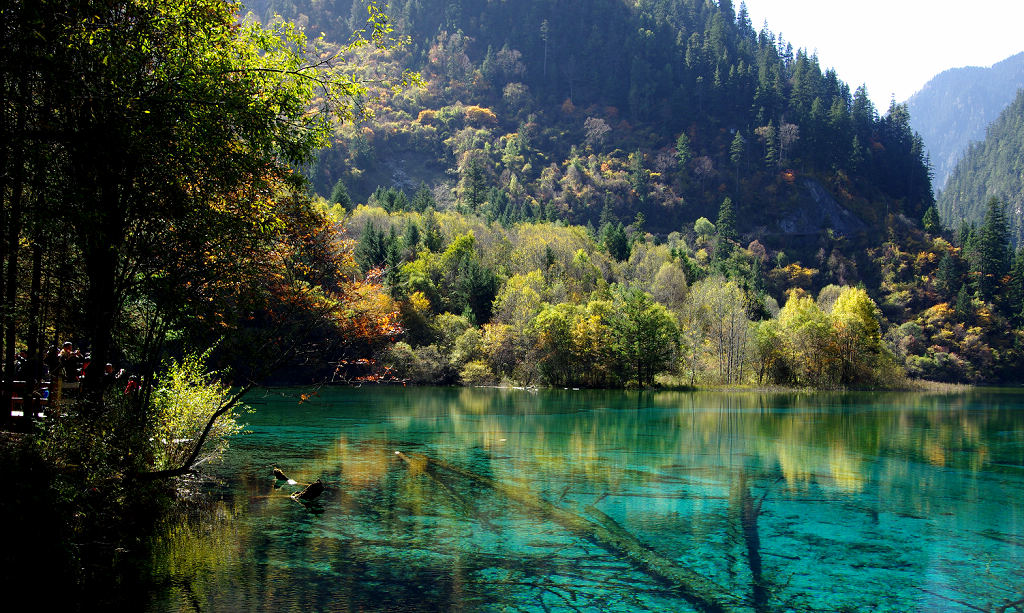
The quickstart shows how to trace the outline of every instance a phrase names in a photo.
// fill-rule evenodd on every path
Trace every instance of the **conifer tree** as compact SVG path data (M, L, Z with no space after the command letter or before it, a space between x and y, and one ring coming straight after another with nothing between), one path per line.
M1007 294L1007 310L1009 315L1016 326L1021 326L1024 322L1024 247L1017 249L1014 260L1013 265L1010 271L1010 279Z
M971 298L968 289L967 284L963 284L957 294L955 306L955 313L957 320L964 322L968 322L973 314L973 307Z
M933 205L928 208L922 220L922 224L925 231L932 234L936 234L942 230L942 226L939 214L937 208Z
M946 251L941 258L936 273L936 289L946 297L951 298L957 294L963 284L964 265L960 258Z
M737 192L739 188L739 180L740 166L745 154L745 140L740 132L738 130L730 146L730 160L735 168L736 186Z
M462 196L463 204L472 212L477 212L485 200L487 192L487 180L482 163L474 157L465 164L462 174Z
M983 224L979 229L977 243L977 260L975 270L979 273L978 288L978 297L987 302L995 302L1004 277L1010 271L1009 230L1002 202L994 197L989 200Z
M643 154L639 149L629 156L628 174L630 185L637 199L641 203L645 203L647 199L649 190L649 179L650 173L643 165Z
M685 176L687 171L687 167L693 156L693 152L690 144L690 140L686 133L681 133L676 141L675 147L679 170Z
M733 241L737 239L736 222L736 215L735 206L731 198L726 197L720 206L717 219L715 225L719 236L723 239L729 241Z
M627 258L629 254L629 245L623 224L620 222L614 224L609 222L602 227L601 234L602 244L611 256L617 260L621 261Z
M354 209L354 204L345 184L343 180L339 179L335 184L332 190L329 200L330 203L339 205L347 211Z

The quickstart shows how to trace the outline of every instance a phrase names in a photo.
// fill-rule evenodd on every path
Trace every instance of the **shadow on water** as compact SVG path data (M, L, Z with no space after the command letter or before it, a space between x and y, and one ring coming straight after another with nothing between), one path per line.
M331 389L300 403L298 390L267 390L260 398L247 435L238 439L217 472L224 484L208 489L212 504L202 516L169 523L154 541L153 554L144 566L150 609L483 610L565 611L584 610L965 610L993 608L1018 600L1024 551L1024 394L995 390L937 395L899 393L801 394L551 391L409 388ZM320 477L328 487L310 508L295 502L289 495ZM280 464L300 485L278 485L265 467Z

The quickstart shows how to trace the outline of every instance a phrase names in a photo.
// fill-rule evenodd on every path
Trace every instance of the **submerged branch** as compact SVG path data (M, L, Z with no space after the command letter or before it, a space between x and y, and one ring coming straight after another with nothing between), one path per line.
M624 556L649 575L674 587L698 610L706 612L723 612L727 610L721 595L725 590L706 577L652 551L608 517L602 513L607 520L595 522L550 503L528 489L504 483L434 458L419 454L407 454L395 452L413 468L434 466L461 476L502 494L527 509L561 525L575 535L585 538L607 550Z
M416 474L421 472L425 474L435 483L467 513L475 516L484 527L492 532L499 533L499 529L468 500L464 496L458 492L436 473L428 463L414 462L414 460L405 454L398 452L399 457L409 465L412 473Z
M763 569L761 547L758 523L762 505L768 493L768 489L761 498L755 502L747 485L746 472L741 470L738 483L739 495L739 516L740 526L747 553L747 561L752 577L752 586L755 611L764 611L767 607L769 595L767 585L763 575Z

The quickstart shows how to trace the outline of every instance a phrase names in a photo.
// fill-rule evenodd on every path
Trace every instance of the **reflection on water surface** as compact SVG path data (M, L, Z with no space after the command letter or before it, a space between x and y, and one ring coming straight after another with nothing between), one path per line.
M961 611L996 609L1024 599L1024 395L1006 391L979 391L953 395L645 393L396 388L358 389L331 388L299 404L300 390L272 390L253 397L250 434L237 440L216 474L223 479L211 517L170 528L160 541L152 562L153 610L618 611L738 610ZM279 485L270 474L275 463L302 484L322 477L329 489L310 507L288 498L299 486Z

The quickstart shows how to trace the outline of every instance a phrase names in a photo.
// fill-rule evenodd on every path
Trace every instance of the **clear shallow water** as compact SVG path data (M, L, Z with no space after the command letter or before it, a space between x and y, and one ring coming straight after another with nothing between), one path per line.
M648 393L399 388L329 388L300 404L300 390L273 390L254 395L248 435L235 441L224 463L214 469L222 484L211 489L218 502L210 517L171 527L150 564L155 590L149 610L588 611L682 611L719 606L725 610L987 611L1024 599L1024 393L985 390L952 395ZM270 472L275 463L300 483L322 478L329 489L309 508L288 498L299 486L277 485Z

